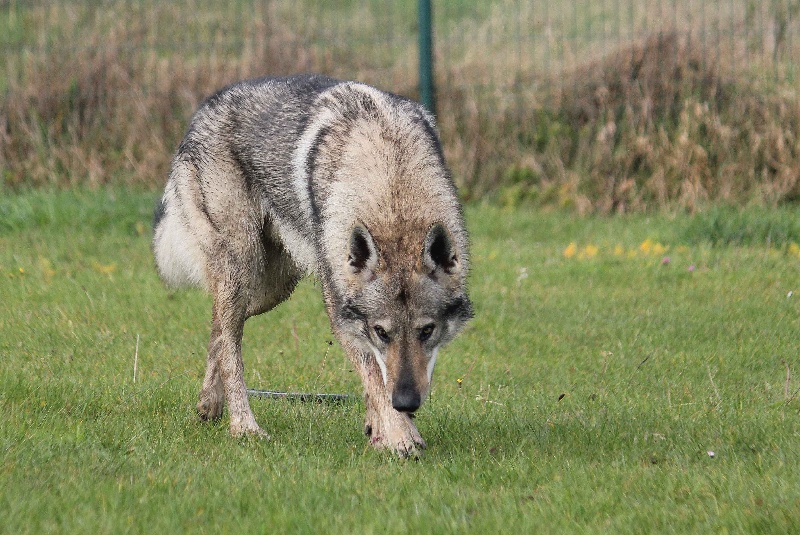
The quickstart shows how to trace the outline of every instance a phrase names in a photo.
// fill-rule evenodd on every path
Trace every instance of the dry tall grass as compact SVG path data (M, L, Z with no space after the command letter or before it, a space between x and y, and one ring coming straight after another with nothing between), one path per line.
M529 202L576 207L578 211L620 212L679 206L693 211L710 202L773 204L800 201L800 106L795 93L767 92L760 83L721 76L719 66L702 54L702 47L689 37L672 34L655 36L641 43L621 48L602 59L556 75L521 108L514 103L482 109L477 96L454 91L444 99L443 125L451 155L462 167L466 190L478 195L495 192L505 204Z
M570 206L579 211L615 212L677 206L693 210L709 202L776 204L800 200L800 108L796 91L784 94L735 75L723 54L708 58L707 48L685 34L670 32L619 47L616 51L543 76L526 67L488 87L471 82L497 58L468 51L459 62L439 61L438 116L446 153L465 198L490 197L509 204L530 203ZM53 45L17 59L19 76L11 77L0 110L0 175L6 187L116 183L162 185L173 152L194 109L204 97L220 87L241 78L314 71L361 80L414 96L414 48L404 45L393 51L394 67L390 73L371 64L362 54L309 45L293 30L284 3L261 4L235 27L243 45L232 52L213 45L188 55L154 46L152 17L180 17L167 3L156 12L123 14L99 10L58 17L60 28L50 32ZM174 28L178 40L192 29ZM80 35L79 43L61 36ZM485 24L496 24L495 15Z
M67 40L57 42L40 54L25 56L21 77L10 79L7 95L0 108L0 168L3 180L7 186L34 185L69 186L83 184L94 186L111 182L152 185L164 182L171 156L185 129L189 117L202 99L221 87L239 79L256 76L314 70L318 61L287 28L270 22L277 19L264 12L253 18L246 28L243 52L234 58L216 53L194 55L190 58L177 54L161 54L150 42L149 21L144 17L120 17L80 27L80 16L76 21L62 20L66 34L80 31L81 43Z

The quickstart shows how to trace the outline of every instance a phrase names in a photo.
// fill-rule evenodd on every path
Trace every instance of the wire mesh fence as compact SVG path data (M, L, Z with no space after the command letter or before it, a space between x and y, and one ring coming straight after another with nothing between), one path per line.
M739 76L743 71L778 83L795 84L800 51L800 0L578 0L566 2L519 0L457 1L433 2L436 57L440 84L447 81L446 73L464 73L460 81L485 88L513 87L523 81L553 75L599 58L613 50L654 35L675 33L692 37L703 50L702 56ZM145 39L130 44L147 53L220 57L239 56L276 35L257 35L280 28L282 39L287 39L318 58L318 69L349 78L368 76L381 86L406 88L416 78L417 12L416 0L385 2L376 0L288 1L239 0L222 3L203 0L176 2L144 1L7 1L0 2L0 44L3 68L0 79L19 77L24 57L41 53L49 48L103 46L102 42L86 41L86 32L105 28L111 33L119 22L135 26ZM298 60L298 70L307 65Z
M0 0L0 94L5 94L0 127L0 165L5 183L50 181L64 169L89 177L89 183L107 181L113 174L162 177L169 154L163 146L174 146L190 113L205 95L239 78L314 71L369 83L394 92L418 98L418 13L416 0L256 0L163 2L154 0L52 1ZM575 164L586 128L595 140L614 123L614 144L628 143L621 128L625 106L640 106L648 121L661 120L649 112L660 107L659 98L670 100L663 106L676 124L693 93L704 103L723 96L730 101L743 86L754 86L759 94L781 94L790 102L798 100L797 68L800 63L800 0L575 0L569 3L540 0L433 0L434 58L439 120L448 156L465 191L478 193L504 181L508 168L529 168L563 183L572 180L568 167ZM553 136L572 138L570 147L559 148L561 163L550 169L543 159ZM568 125L552 129L538 112L546 108L547 117L561 114ZM80 150L60 146L65 135L80 142ZM797 147L793 144L790 168L796 174ZM650 134L636 123L634 140ZM614 100L619 93L635 103ZM608 116L610 105L616 106L616 117ZM688 86L683 94L671 86Z
M441 55L445 63L468 62L470 53L502 60L485 71L484 83L491 85L511 77L540 72L560 72L597 59L613 50L655 35L680 34L692 37L703 50L703 57L722 64L730 72L739 72L744 66L764 69L759 74L793 82L800 43L799 3L791 0L752 1L748 0L581 0L560 3L507 0L487 4L481 15L468 18L451 11L453 4L440 5Z

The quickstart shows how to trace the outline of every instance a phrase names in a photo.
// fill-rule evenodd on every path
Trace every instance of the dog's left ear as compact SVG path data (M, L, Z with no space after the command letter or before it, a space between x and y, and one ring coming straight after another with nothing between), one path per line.
M349 243L348 264L352 274L359 274L368 278L372 275L377 267L378 261L378 251L370 233L362 224L358 223L354 227L351 233Z
M426 238L422 256L423 264L429 274L433 274L439 270L449 275L453 275L459 272L461 268L461 263L456 250L452 236L442 224L438 223L431 227Z

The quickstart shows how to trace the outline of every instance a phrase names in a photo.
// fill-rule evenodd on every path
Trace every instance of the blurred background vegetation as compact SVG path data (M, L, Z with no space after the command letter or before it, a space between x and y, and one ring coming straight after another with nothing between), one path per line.
M800 201L800 104L797 71L800 61L800 0L578 0L558 3L515 0L433 2L437 118L450 166L465 200L483 199L507 206L554 206L585 213L673 210L697 211L710 205L793 205ZM3 190L120 184L154 188L164 183L171 158L192 113L206 95L240 78L313 72L366 82L396 93L417 97L417 6L415 1L342 0L128 1L0 1L0 186Z

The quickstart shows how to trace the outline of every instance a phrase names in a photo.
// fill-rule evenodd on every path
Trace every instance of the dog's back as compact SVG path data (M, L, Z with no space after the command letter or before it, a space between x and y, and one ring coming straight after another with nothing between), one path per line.
M219 233L218 225L240 224L263 229L263 224L280 211L285 241L304 244L310 235L309 214L300 210L301 203L291 179L293 175L292 156L303 128L309 119L313 102L322 91L341 82L321 76L305 76L288 79L270 78L242 82L225 88L208 98L193 116L186 134L177 151L163 197L159 200L154 219L154 251L159 272L167 284L173 287L187 285L208 286L205 255L214 254L213 236Z
M266 233L281 242L301 271L324 277L332 274L329 267L339 262L355 220L360 219L372 232L382 248L398 259L418 256L418 245L433 223L445 218L461 249L466 249L466 237L454 188L447 173L432 118L416 103L357 83L343 82L320 76L251 80L225 88L206 100L194 116L174 160L172 171L156 215L154 248L160 273L168 285L208 285L204 256L218 249L212 238L225 226L240 226L249 233Z

